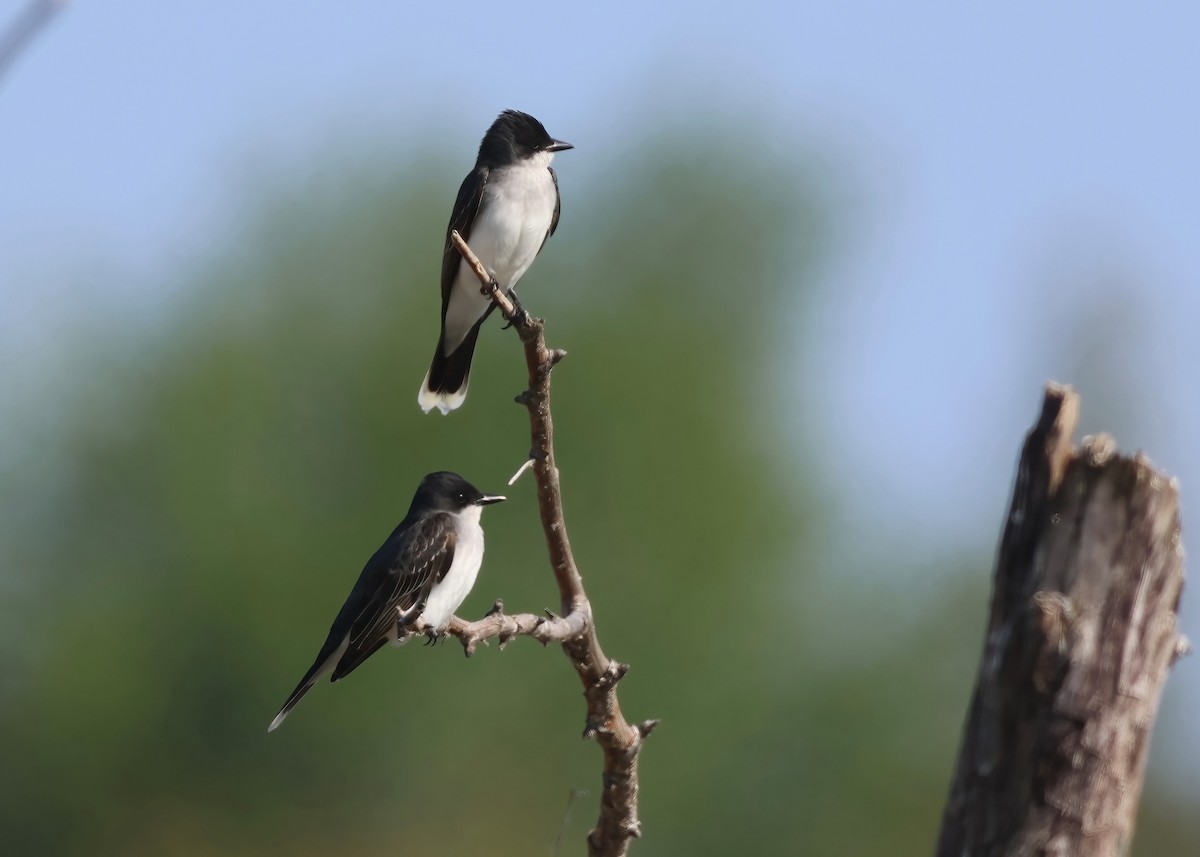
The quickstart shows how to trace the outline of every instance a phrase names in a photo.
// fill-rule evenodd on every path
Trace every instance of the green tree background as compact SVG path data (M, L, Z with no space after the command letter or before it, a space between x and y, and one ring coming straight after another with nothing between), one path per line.
M52 395L13 411L3 485L3 562L10 570L0 613L8 658L0 687L0 833L6 854L265 855L416 853L526 855L577 852L595 815L600 753L581 738L583 705L566 659L523 639L465 660L457 644L385 650L336 688L322 683L273 736L264 728L311 658L361 565L404 512L418 478L430 469L454 468L486 490L499 490L527 452L527 417L510 400L523 384L517 339L494 322L484 333L468 406L450 418L418 413L414 395L433 343L440 242L456 173L422 152L404 156L337 162L305 181L248 183L238 228L163 288L170 311L152 326L114 318L78 322L61 336L62 364ZM629 716L663 718L642 759L644 855L790 854L921 855L932 849L979 648L994 533L981 533L979 553L947 555L931 544L917 591L897 592L838 564L831 527L837 486L814 481L822 440L796 428L792 350L819 297L812 276L840 240L829 177L748 154L692 127L639 150L619 182L569 180L561 230L521 286L526 307L547 318L550 343L571 353L555 374L555 412L568 522L607 651L633 666L621 692ZM478 616L499 596L515 611L555 605L529 478L487 514L488 559L463 614ZM1151 778L1134 854L1181 854L1200 832L1196 819Z

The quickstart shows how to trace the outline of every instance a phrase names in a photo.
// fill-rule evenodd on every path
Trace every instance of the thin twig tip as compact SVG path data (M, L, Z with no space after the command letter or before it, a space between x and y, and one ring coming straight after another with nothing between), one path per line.
M647 736L658 726L661 721L657 718L644 720L635 727L643 738Z
M534 465L535 461L533 458L528 458L508 481L507 485L512 487L521 475Z

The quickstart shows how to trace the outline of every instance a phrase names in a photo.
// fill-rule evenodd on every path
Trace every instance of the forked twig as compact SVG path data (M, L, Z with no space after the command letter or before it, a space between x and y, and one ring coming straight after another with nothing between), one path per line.
M553 424L550 407L550 377L552 368L567 355L565 351L546 348L543 321L529 316L501 290L457 231L452 231L449 239L473 270L484 289L519 335L524 348L528 373L528 388L516 399L529 412L531 435L530 463L536 479L539 511L552 569L560 592L562 617L505 616L500 609L474 624L455 619L450 630L463 641L469 655L475 643L488 637L521 634L531 618L540 623L527 634L545 642L559 642L582 681L587 708L584 737L596 739L604 753L599 819L587 838L590 857L619 857L626 854L631 840L642 834L638 811L638 758L642 742L658 722L651 719L635 726L626 720L620 708L616 688L630 667L607 658L599 643L591 607L569 543L563 510L560 480L553 447Z

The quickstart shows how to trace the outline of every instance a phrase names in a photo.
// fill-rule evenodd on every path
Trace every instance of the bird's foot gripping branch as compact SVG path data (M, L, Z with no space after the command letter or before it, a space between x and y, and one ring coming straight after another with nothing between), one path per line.
M504 614L501 601L477 623L453 618L447 630L461 641L468 656L474 652L478 643L495 636L502 647L512 636L527 635L544 643L560 643L583 684L586 709L584 737L596 740L604 754L599 819L587 838L590 857L615 857L626 854L632 839L642 835L638 812L638 757L644 739L659 722L651 719L635 725L625 720L616 691L629 666L609 659L600 646L590 604L569 543L563 512L560 480L554 454L550 393L550 371L567 353L546 347L543 322L527 314L501 290L458 232L452 231L449 239L479 279L482 288L516 330L523 344L528 372L528 388L516 399L529 413L531 435L530 465L536 478L539 511L551 565L560 594L562 615Z

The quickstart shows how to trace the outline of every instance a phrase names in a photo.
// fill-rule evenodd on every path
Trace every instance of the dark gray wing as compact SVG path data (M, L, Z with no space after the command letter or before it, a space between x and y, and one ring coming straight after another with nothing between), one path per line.
M442 306L442 314L444 318L452 287L462 258L459 252L450 242L450 233L456 229L468 244L472 229L477 217L490 171L487 166L479 166L464 179L455 202L447 229L441 280Z
M555 195L555 204L552 219L547 233L539 249L539 255L550 235L554 234L559 221L561 208L561 198L556 174L552 167L547 167L554 185Z
M452 517L446 513L436 513L404 530L392 548L383 556L375 557L387 565L374 575L375 584L350 628L347 648L332 675L332 680L337 681L352 671L387 641L389 631L399 623L408 624L417 618L423 609L431 588L444 577L453 560L456 538Z

